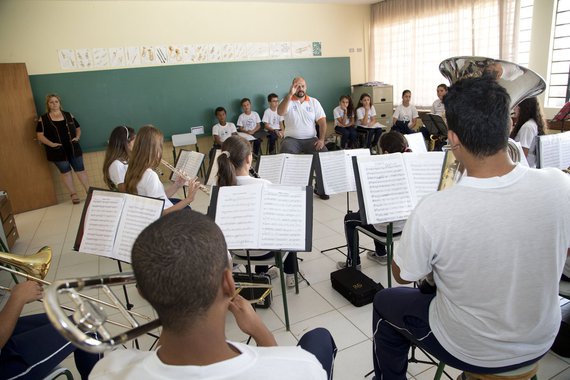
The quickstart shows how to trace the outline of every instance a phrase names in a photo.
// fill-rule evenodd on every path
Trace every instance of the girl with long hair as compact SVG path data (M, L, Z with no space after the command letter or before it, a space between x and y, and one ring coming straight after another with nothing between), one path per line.
M515 108L518 112L518 116L516 124L511 132L510 137L516 141L520 142L530 167L536 167L536 154L537 136L545 134L545 122L538 99L535 96L524 100Z
M110 189L124 191L124 186L125 176L128 166L128 160L133 147L136 135L133 128L126 126L117 126L112 132L108 142L103 165L103 177L105 182Z

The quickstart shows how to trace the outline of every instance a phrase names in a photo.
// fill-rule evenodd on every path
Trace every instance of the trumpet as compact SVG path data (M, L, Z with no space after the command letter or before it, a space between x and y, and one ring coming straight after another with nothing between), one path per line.
M188 176L188 174L172 165L168 162L163 159L162 159L160 163L169 169L178 176L182 178L187 181L191 181L195 178ZM198 188L205 193L205 194L210 195L210 189L201 183Z
M100 288L111 293L109 286L120 286L135 283L134 273L120 273L111 275L55 281L45 292L45 308L47 316L55 327L64 337L83 350L94 353L100 353L127 342L160 327L161 323L159 319L153 320L141 326L133 320L132 326L126 331L113 336L104 324L108 322L104 309L88 300L84 300L76 296L78 291L93 288ZM272 289L271 285L238 282L234 297L244 288L267 288L260 298L249 302L259 302L269 295ZM68 295L78 307L71 320L64 312L60 302L59 295ZM89 333L97 333L97 338L92 337Z

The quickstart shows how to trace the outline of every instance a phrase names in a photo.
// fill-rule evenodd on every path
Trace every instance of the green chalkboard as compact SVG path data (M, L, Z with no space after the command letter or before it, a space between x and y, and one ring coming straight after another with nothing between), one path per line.
M192 126L204 125L206 134L211 134L211 127L217 122L213 110L218 106L223 106L228 112L228 121L236 122L241 111L240 100L246 96L252 100L253 109L261 115L267 106L266 95L274 91L280 98L289 90L293 77L301 75L306 79L309 95L317 98L322 104L328 119L332 121L332 109L338 105L339 95L350 93L350 68L349 57L336 58L315 58L196 64L78 72L29 76L37 109L40 114L45 112L45 96L49 93L56 93L61 96L64 109L74 114L82 128L82 146L85 151L103 150L114 126L126 124L137 129L146 124L153 124L162 130L167 141L172 134L189 132Z

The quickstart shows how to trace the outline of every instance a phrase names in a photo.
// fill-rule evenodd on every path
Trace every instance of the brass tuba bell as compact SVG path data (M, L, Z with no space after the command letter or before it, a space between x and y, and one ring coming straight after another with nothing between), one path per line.
M24 256L2 252L0 252L0 264L6 264L14 266L30 276L36 277L42 279L44 279L48 273L51 262L52 255L52 251L50 247L45 246L36 253L32 255Z

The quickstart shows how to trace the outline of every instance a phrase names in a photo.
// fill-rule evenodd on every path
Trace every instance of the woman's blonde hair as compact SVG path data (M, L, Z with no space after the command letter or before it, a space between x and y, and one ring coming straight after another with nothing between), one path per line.
M55 94L50 94L46 95L45 103L46 107L46 111L48 114L50 110L49 107L49 100L54 97L57 98L60 104L60 110L63 111L63 108L61 98L59 95Z
M163 133L158 129L151 125L145 125L138 131L136 138L129 160L129 164L125 178L125 189L127 193L133 194L137 194L137 186L146 170L150 168L155 169L160 164L162 157Z

